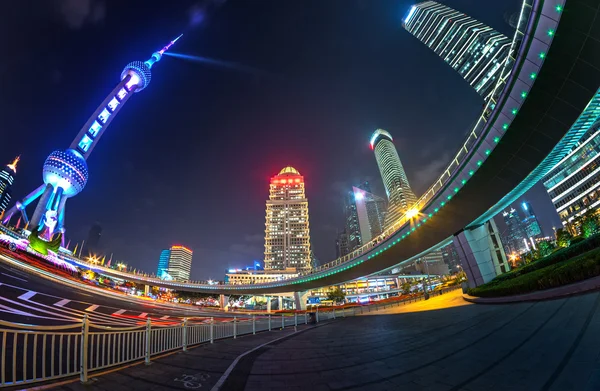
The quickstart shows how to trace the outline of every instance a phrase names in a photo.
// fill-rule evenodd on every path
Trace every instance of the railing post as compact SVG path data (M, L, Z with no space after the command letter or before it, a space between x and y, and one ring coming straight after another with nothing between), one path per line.
M297 313L294 313L294 331L297 331L298 321Z
M308 315L306 311L304 314L305 322L305 326L308 322L307 323L308 318Z
M150 365L151 345L151 321L150 317L148 317L146 323L146 330L145 351L145 363L146 365Z
M336 317L335 312L335 307L333 310L333 318L335 321Z
M88 315L84 314L82 321L81 337L80 360L80 379L81 383L87 383L88 379L88 374L87 376L88 368L88 342L89 326ZM16 363L11 364L16 366ZM54 358L52 356L52 361Z
M316 312L316 323L319 323L319 307L317 307Z
M268 331L271 331L271 314L269 314L268 317Z
M342 317L344 318L347 316L345 315L346 309L344 309L346 308L342 309Z
M233 325L233 338L236 339L237 337L237 318L238 317L234 316Z
M187 332L188 334L187 322L187 318L184 318L182 326L183 328L182 336L183 342L182 340L183 350L184 352L187 351L187 345L188 337Z
M281 317L281 328L283 329L285 328L285 324L284 315L282 312Z
M210 342L211 344L214 343L214 317L211 317L210 320Z
M257 334L256 333L256 317L254 313L252 316L252 325L253 335Z

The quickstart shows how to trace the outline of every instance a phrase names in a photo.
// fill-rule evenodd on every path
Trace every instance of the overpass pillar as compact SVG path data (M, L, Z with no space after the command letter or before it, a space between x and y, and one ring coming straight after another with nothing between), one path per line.
M278 309L279 311L283 310L283 298L282 296L278 296Z
M510 267L500 239L500 235L497 226L492 218L485 223L475 228L463 230L454 236L453 241L459 256L462 268L467 274L469 287L472 288L481 285L490 281L498 275L509 271Z
M271 297L267 297L267 311L269 314L272 310L271 309Z
M150 286L148 285L144 285L144 296L148 296L148 295L150 292Z
M229 303L229 296L223 295L225 294L220 294L219 297L219 303L220 309L227 310L228 305Z
M306 310L307 307L306 304L309 293L308 291L303 291L305 292L294 292L295 309L298 310Z

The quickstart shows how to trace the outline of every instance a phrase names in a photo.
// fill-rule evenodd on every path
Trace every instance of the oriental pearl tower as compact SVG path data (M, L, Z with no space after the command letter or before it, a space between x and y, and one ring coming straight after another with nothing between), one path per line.
M180 35L160 50L153 53L148 61L134 61L126 65L121 74L121 81L104 100L84 125L68 149L53 151L47 158L43 166L42 172L43 184L30 193L5 213L2 223L7 224L16 212L20 212L24 220L32 231L48 240L55 233L65 234L64 218L66 201L79 193L84 189L89 177L86 161L106 129L119 111L133 94L144 90L151 81L151 67L161 59L163 54L183 35ZM30 221L25 208L39 197L39 200Z

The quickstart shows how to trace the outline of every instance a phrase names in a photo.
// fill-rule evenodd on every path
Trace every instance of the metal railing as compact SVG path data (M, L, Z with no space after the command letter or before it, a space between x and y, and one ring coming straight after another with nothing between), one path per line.
M148 365L152 356L181 349L185 352L189 346L205 343L212 343L216 340L230 338L290 327L308 323L309 319L308 314L296 314L259 315L241 319L235 316L231 322L216 322L211 318L209 323L189 323L186 318L181 324L165 326L153 325L149 317L145 325L130 327L110 327L97 325L90 322L85 314L81 322L58 326L38 326L0 321L0 387L16 386L38 382L48 381L79 375L82 383L87 382L89 373L143 359ZM335 315L321 313L320 321L334 319ZM346 317L352 309L346 309Z
M278 329L283 329L309 323L314 316L313 322L319 322L363 314L423 300L423 295L406 299L352 307L338 308L318 308L312 311L270 315L255 315L241 319L235 316L231 322L215 322L212 317L208 323L195 324L184 319L182 323L167 326L155 325L148 318L145 325L130 327L114 327L100 326L89 322L86 314L80 323L57 326L38 326L0 321L0 388L49 381L69 377L79 376L81 382L87 383L89 374L108 368L142 360L149 365L152 356L178 350L186 351L189 346L205 343L212 343L216 340L230 338ZM442 294L461 287L457 286L433 292L431 296Z

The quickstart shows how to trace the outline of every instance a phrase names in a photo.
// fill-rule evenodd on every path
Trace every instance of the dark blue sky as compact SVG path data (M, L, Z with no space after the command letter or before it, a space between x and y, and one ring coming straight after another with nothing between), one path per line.
M97 221L103 228L101 243L108 255L149 271L155 271L160 249L179 243L195 249L192 278L223 278L223 270L262 258L268 179L286 165L294 165L306 178L312 241L316 256L324 262L334 259L336 230L343 228L341 193L362 180L371 180L377 193L383 194L375 160L367 142L377 126L391 131L415 192L420 195L450 160L481 110L482 100L458 75L425 46L401 28L401 18L412 2L404 0L214 0L165 2L129 1L17 0L0 15L0 38L5 56L0 66L2 130L1 161L9 161L16 154L23 155L13 193L19 198L41 183L41 166L49 151L66 148L88 117L117 83L123 66L133 60L144 60L182 31L186 34L174 49L179 52L236 62L266 72L253 75L166 57L154 68L151 85L128 102L88 160L90 179L84 191L67 203L67 230L74 243L86 238L90 226ZM469 14L507 34L513 34L503 15L518 11L519 1L448 0L444 3ZM529 196L547 230L559 222L543 189L539 187ZM211 10L202 22L197 10Z

